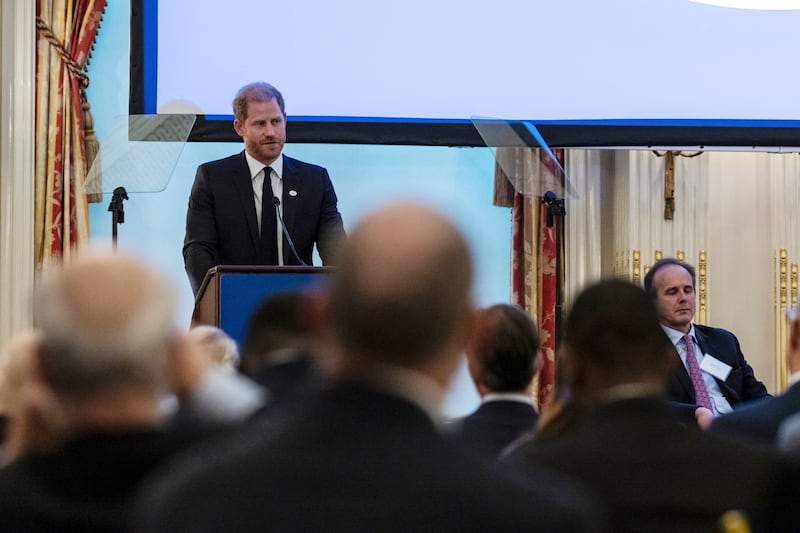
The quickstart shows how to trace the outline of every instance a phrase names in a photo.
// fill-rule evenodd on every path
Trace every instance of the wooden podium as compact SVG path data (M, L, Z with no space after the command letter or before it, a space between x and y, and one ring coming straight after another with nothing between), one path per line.
M265 266L221 265L209 269L197 293L192 320L192 326L203 324L216 326L222 329L241 345L251 314L264 298L275 293L301 289L311 289L326 282L328 274L332 272L332 267L280 266Z

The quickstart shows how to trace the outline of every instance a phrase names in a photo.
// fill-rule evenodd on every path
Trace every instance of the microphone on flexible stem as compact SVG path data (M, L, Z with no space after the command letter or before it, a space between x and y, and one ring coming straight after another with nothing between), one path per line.
M542 198L542 203L544 204L551 205L555 204L558 200L558 199L557 195L553 192L548 190L544 194Z
M564 205L564 198L559 199L555 193L551 191L546 191L542 197L541 204L545 204L548 206L546 210L546 227L552 227L554 223L554 217L559 216L564 216L566 212Z
M283 233L285 236L292 252L294 256L297 260L302 266L308 266L300 257L296 250L295 246L286 226L283 220L280 210L280 199L273 195L272 203L273 202L277 216L282 228Z

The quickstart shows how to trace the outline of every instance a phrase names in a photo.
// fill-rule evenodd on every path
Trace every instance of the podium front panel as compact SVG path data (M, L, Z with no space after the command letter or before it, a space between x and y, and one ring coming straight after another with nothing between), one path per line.
M327 271L320 269L308 269L308 272L277 272L268 274L248 272L237 273L227 272L219 273L219 326L241 346L250 317L262 300L272 294L301 289L311 289L324 283L327 278Z

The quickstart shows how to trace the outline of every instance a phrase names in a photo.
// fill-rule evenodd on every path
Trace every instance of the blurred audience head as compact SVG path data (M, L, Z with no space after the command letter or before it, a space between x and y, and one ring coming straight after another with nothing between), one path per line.
M306 311L307 296L302 290L279 292L265 297L256 308L250 318L242 345L240 369L243 373L252 377L262 368L285 360L289 357L304 355L310 350L312 330Z
M370 214L357 225L344 246L331 280L329 308L334 335L350 362L369 361L421 370L441 364L437 377L443 379L454 371L462 352L471 315L472 260L467 244L457 228L446 218L429 207L414 203L394 203Z
M505 304L499 304L480 309L477 313L470 341L467 348L468 368L478 391L482 395L492 392L528 392L541 362L540 340L537 327L528 313L516 306Z
M59 442L59 438L64 428L63 414L54 395L41 381L35 371L35 360L39 339L37 332L31 329L22 331L14 335L6 350L0 375L0 411L5 420L2 448L2 462L11 461L29 451L47 451Z
M157 401L167 385L167 368L171 354L179 342L186 344L185 336L179 336L175 323L176 306L172 288L166 280L146 265L135 259L116 254L86 253L58 269L50 270L37 288L34 304L34 323L40 335L37 363L38 369L44 381L63 405L82 405L73 414L87 412L85 402L103 399L99 404L131 396Z
M674 349L659 324L653 299L642 289L628 282L619 280L606 280L587 287L575 300L566 318L563 342L564 357L562 361L565 383L573 397L591 400L610 388L621 385L637 384L648 385L660 390L665 386L672 365Z
M199 325L191 328L189 332L189 338L195 345L215 366L225 370L235 370L239 363L239 353L236 341L221 329L217 327L208 325Z

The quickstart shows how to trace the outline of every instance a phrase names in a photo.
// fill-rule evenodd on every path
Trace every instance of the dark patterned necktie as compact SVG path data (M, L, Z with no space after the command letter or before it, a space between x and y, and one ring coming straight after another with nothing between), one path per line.
M273 203L273 193L271 185L271 167L265 167L262 191L261 225L260 232L260 263L266 265L278 265L277 250L277 224L275 212L275 207Z
M705 385L701 370L695 356L694 345L690 335L686 334L682 339L685 345L686 351L686 358L687 366L695 391L696 403L700 406L705 407L713 411L711 400Z

